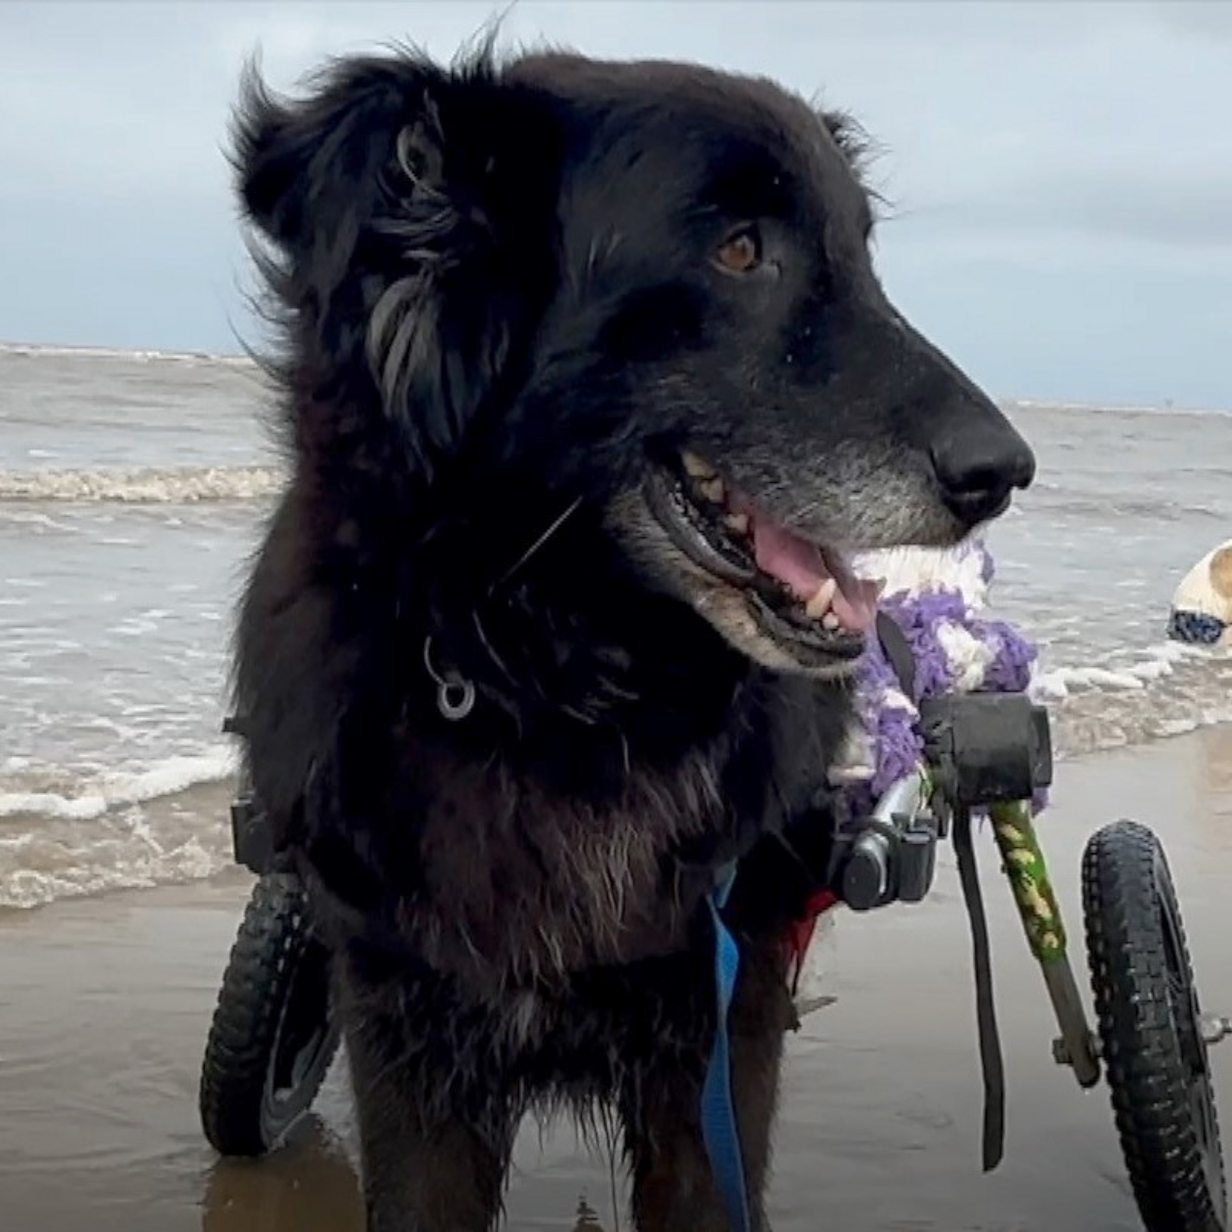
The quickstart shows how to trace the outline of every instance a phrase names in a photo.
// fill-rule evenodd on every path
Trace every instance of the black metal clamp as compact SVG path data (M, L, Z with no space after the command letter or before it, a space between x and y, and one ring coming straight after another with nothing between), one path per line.
M1052 782L1052 748L1047 710L1020 694L978 693L925 699L920 706L926 774L907 778L892 786L870 816L836 836L831 881L851 909L864 912L894 902L919 902L929 893L935 873L937 841L947 837L949 811L1029 798ZM929 797L935 794L947 806L934 812Z
M1051 786L1053 769L1051 735L1047 710L1021 693L974 693L924 699L920 705L924 755L938 791L952 807L977 807L995 803L1030 800L1038 790Z

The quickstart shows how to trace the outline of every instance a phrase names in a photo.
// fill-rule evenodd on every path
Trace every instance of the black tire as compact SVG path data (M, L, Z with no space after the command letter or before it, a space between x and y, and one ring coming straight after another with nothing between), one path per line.
M207 1040L199 1094L200 1115L207 1140L224 1156L258 1156L277 1147L312 1104L337 1050L339 1039L331 1010L328 951L312 936L304 892L296 877L270 873L256 882L233 946Z
M1084 852L1082 885L1088 950L1099 1030L1117 1128L1138 1208L1148 1232L1225 1232L1226 1184L1210 1071L1187 943L1165 853L1156 836L1144 826L1122 820L1093 834Z

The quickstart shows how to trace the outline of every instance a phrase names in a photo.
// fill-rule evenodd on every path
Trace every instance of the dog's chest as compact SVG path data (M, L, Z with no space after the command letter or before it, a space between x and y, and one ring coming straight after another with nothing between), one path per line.
M682 947L688 918L709 885L710 867L684 870L680 853L691 840L720 834L730 827L730 810L721 793L714 759L697 753L671 774L631 773L623 791L612 799L596 801L550 792L532 777L517 778L499 766L445 777L428 803L419 839L420 890L405 917L415 945L430 964L487 987L526 986L598 966L620 964Z

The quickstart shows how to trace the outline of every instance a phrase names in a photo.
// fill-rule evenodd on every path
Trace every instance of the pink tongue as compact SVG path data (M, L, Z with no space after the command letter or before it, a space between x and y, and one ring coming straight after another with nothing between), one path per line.
M820 551L815 545L793 534L785 528L762 518L755 518L753 525L755 560L759 569L784 583L801 600L805 602L815 594L821 583L832 575L826 567Z
M833 577L838 585L830 608L843 627L852 632L868 632L874 625L878 595L876 583L855 578L844 568L829 568L819 548L776 523L753 515L753 534L756 563L759 569L782 582L803 602L807 602L826 579Z

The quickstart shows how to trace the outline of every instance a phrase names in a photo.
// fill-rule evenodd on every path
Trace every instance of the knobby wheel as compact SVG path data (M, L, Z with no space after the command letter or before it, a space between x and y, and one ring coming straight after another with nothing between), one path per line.
M329 952L312 935L303 888L293 876L269 873L256 883L227 966L207 1042L201 1078L199 1105L204 1132L212 1145L223 1155L254 1156L264 1154L279 1144L311 1106L338 1047L339 1036L331 1014Z
M1226 1182L1207 1049L1202 1034L1200 1010L1181 916L1164 850L1151 829L1124 820L1101 829L1090 839L1084 852L1082 885L1088 950L1099 1031L1118 1132L1138 1207L1148 1232L1225 1232Z

